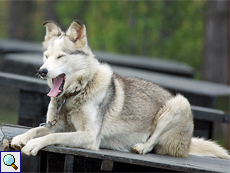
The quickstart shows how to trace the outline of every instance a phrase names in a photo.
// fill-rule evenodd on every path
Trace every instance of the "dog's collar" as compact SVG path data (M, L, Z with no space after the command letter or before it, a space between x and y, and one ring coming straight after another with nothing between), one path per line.
M58 115L60 111L65 103L67 98L71 96L77 96L83 89L76 91L72 93L66 94L64 94L64 98L62 102L60 100L56 99L57 103L57 106L56 111L54 117L52 121L48 121L47 123L42 123L38 126L51 127L53 127L57 122L59 118L59 115ZM87 85L92 82L92 80L87 84Z
M63 95L67 98L71 96L76 96L80 94L82 90L86 90L87 86L88 88L89 86L93 81L93 79L89 81L88 81L86 85L84 85L86 86L81 89L72 93L66 93Z
M64 93L64 95L63 96L67 98L72 96L76 96L83 90L80 90L76 91L72 93Z
M57 115L61 112L60 111L65 103L66 101L65 97L62 102L61 102L57 100L57 106L54 117L52 121L48 121L47 123L42 123L38 126L50 127L50 128L54 126L57 122L59 119L59 115Z

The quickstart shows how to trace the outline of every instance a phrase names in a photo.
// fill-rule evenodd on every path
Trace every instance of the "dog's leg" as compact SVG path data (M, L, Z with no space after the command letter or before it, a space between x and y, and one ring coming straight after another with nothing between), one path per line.
M188 152L189 145L192 137L193 131L193 124L192 115L188 101L181 95L177 95L176 97L167 102L165 106L158 112L161 114L157 121L156 127L152 135L146 143L141 143L137 144L133 147L134 151L141 154L145 154L151 151L156 145L157 153L161 154L165 154L178 157L186 157Z
M97 150L99 149L99 145L96 142L96 138L94 134L87 132L81 131L77 131L79 132L59 133L52 133L48 135L30 140L21 150L23 154L29 155L33 155L35 156L39 150L48 145L60 144L65 146L72 147L86 148L87 149Z
M34 138L43 136L51 133L56 131L57 130L56 127L57 125L51 128L47 127L39 127L33 128L29 130L25 133L17 136L13 138L12 143L11 141L11 146L17 150L21 149L24 145L25 146L28 141ZM49 105L49 106L47 114L47 121L52 121L53 118L55 114L56 107L56 103L52 100ZM59 120L58 122L59 124L61 120Z
M31 129L25 133L17 136L13 138L12 143L11 141L11 146L16 149L18 150L22 148L24 146L25 146L28 141L33 138L43 136L48 134L52 132L51 129L52 128L44 127L37 127L32 129Z
M97 111L98 108L93 104L89 104L82 107L82 111L77 114L78 115L73 114L72 117L69 117L78 130L77 132L55 133L51 133L45 136L29 140L26 145L22 148L21 152L27 155L36 155L39 150L44 147L48 145L60 144L61 145L72 147L76 147L89 149L98 150L100 142L100 133L102 117L98 116ZM61 123L59 118L58 124L56 124L57 128L64 122ZM79 119L81 120L79 124Z

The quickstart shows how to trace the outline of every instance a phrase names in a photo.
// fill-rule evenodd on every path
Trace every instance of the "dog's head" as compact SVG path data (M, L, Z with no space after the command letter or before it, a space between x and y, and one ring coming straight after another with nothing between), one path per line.
M46 28L46 32L45 39L43 43L43 59L44 63L39 70L40 77L48 80L48 84L51 88L50 93L49 91L48 96L53 97L61 97L65 93L72 93L76 92L78 86L83 77L88 75L89 71L90 58L93 54L88 44L85 25L80 22L76 20L72 22L70 26L66 32L63 32L58 25L54 22L48 21L43 24Z

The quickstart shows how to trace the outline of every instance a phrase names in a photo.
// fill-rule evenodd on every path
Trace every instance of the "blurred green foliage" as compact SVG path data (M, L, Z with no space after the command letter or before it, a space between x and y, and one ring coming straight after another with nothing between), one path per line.
M59 1L54 2L54 8L58 16L57 20L63 28L67 28L73 20L78 19L86 24L89 41L89 43L93 50L100 50L109 52L139 55L161 58L185 62L196 69L198 74L202 66L204 33L205 22L204 21L206 1L199 1L195 0L185 1L166 1L162 0L150 1ZM49 1L43 1L35 0L33 6L32 21L31 23L33 30L28 32L30 40L41 42L44 38L45 30L41 25L45 20L49 20L46 14L50 12L46 5ZM0 38L7 38L9 25L9 1L0 1Z
M90 45L95 50L102 50L112 52L143 55L168 59L186 62L199 71L201 66L204 35L204 21L205 1L199 1L193 0L195 1L66 1L61 1L57 3L55 7L60 19L61 25L67 28L75 18L82 20L86 25Z
M7 1L3 1L1 2L0 3L0 38L7 38L7 27L8 11L9 11L7 7L8 7L8 3Z

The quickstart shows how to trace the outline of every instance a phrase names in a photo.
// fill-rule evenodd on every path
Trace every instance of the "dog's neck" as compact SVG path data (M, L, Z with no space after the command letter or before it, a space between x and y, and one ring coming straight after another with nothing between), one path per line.
M77 96L82 90L77 90L79 91L76 91L73 93L64 94L65 97Z
M83 93L85 89L86 91L87 86L88 88L90 84L91 86L91 84L93 80L93 79L89 81L82 87L80 88L82 89L77 89L76 87L76 90L74 92L70 93L64 93L62 97L66 98L80 95L82 91Z
M84 75L80 77L79 75L79 78L77 80L76 87L74 91L69 93L64 93L65 98L66 97L77 96L81 94L85 90L92 85L92 81L94 80L95 76L97 76L99 63L98 64L98 60L93 57L90 59L89 66L90 72L88 74L84 73Z

